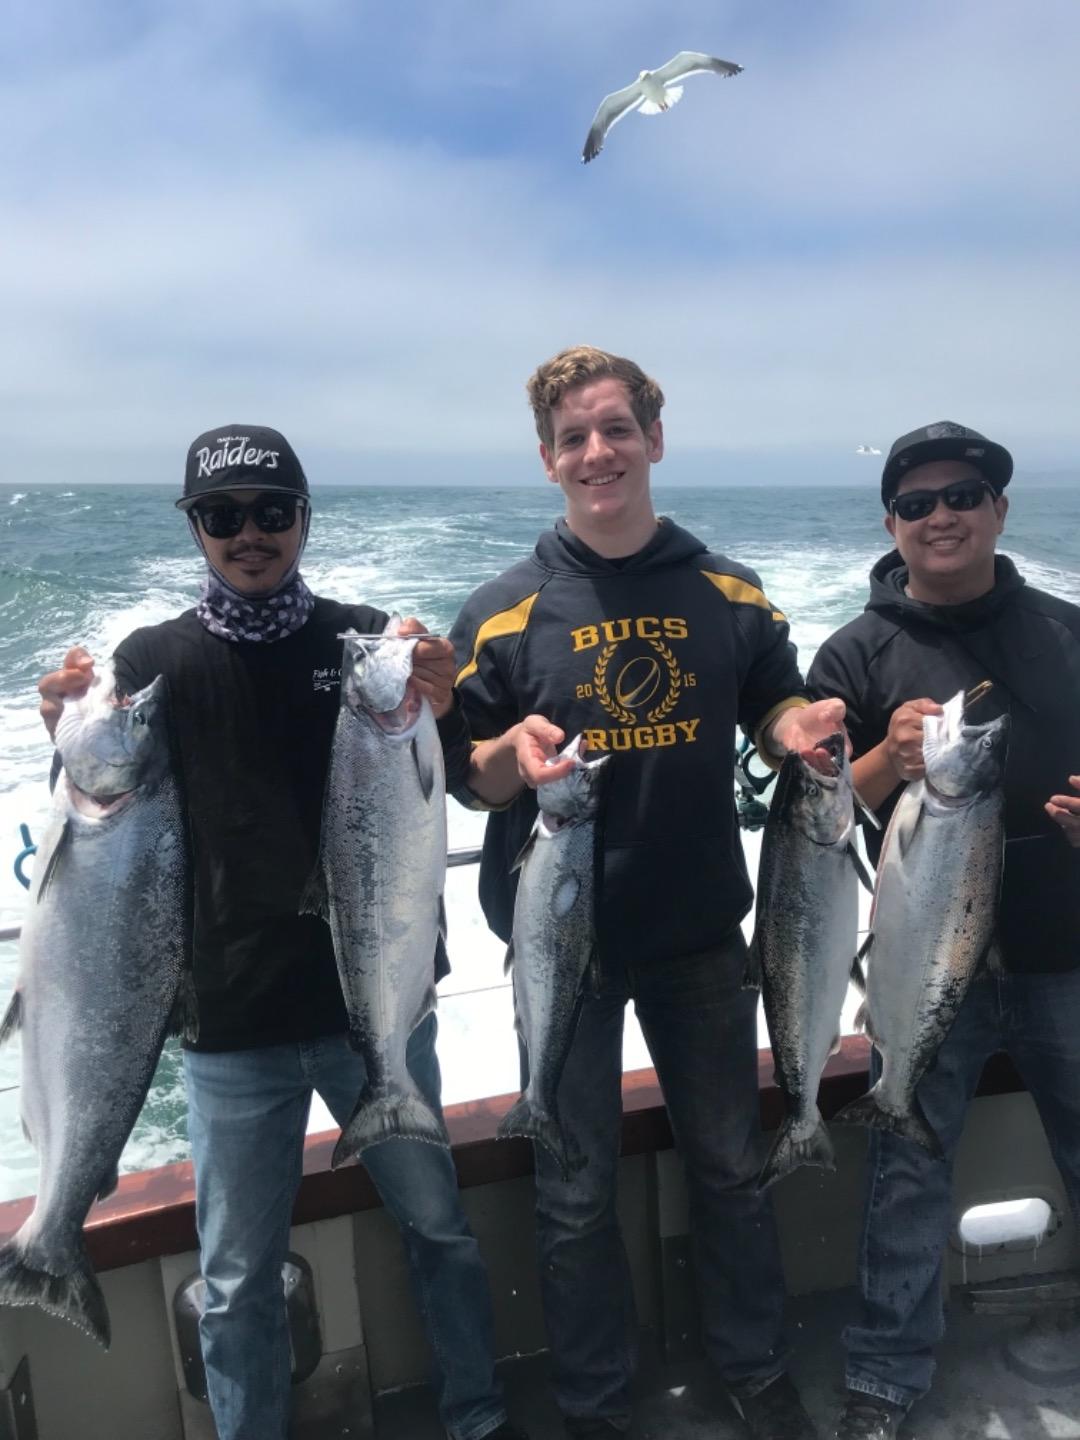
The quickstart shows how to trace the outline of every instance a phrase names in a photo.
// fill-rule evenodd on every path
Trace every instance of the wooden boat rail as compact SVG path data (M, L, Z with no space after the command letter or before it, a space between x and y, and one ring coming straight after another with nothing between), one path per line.
M97 1271L117 1268L159 1256L196 1250L193 1165L184 1162L122 1176L114 1194L93 1207L85 1232L88 1252ZM533 1168L532 1143L523 1139L495 1140L497 1126L518 1095L489 1097L447 1107L445 1114L460 1184L464 1189L530 1175ZM351 1164L332 1172L330 1162L338 1131L309 1135L305 1144L302 1179L294 1211L294 1224L310 1223L380 1206L381 1201L363 1165ZM655 1070L643 1069L623 1074L622 1154L626 1156L670 1149L674 1143ZM826 1119L868 1088L869 1045L863 1036L848 1036L827 1064L818 1102ZM783 1098L774 1080L772 1052L765 1048L757 1056L762 1127L775 1129L784 1114ZM1025 1089L1008 1057L997 1055L988 1062L979 1085L979 1095L1003 1094ZM33 1196L0 1204L0 1244L10 1238L32 1210Z

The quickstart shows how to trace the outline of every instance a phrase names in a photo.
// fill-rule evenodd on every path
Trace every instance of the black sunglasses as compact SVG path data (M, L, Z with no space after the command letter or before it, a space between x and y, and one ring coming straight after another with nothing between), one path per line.
M926 518L934 511L939 500L943 501L949 510L960 512L973 510L981 505L985 492L995 497L997 492L987 479L971 477L953 483L938 490L914 490L891 499L890 508L893 515L906 522L914 522Z
M279 533L289 530L295 522L298 504L304 503L298 497L287 495L276 496L264 495L247 504L232 502L200 505L193 507L205 533L215 539L232 538L239 534L249 516L260 531L266 533Z

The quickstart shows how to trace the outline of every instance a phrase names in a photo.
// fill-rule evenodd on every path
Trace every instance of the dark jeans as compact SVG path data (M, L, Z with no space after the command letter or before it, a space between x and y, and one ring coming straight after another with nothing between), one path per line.
M862 1301L861 1322L845 1329L848 1388L907 1405L928 1391L934 1370L933 1348L944 1332L942 1268L952 1221L951 1186L953 1161L968 1104L975 1091L985 1060L998 1049L1008 1051L1035 1101L1074 1213L1080 1213L1080 972L1054 974L980 974L972 984L934 1065L919 1084L917 1098L941 1141L946 1158L938 1161L912 1142L878 1131L871 1132L867 1169L867 1192L859 1278Z
M623 1018L626 1004L632 998L662 1087L678 1150L685 1165L705 1349L727 1384L747 1394L763 1388L785 1368L787 1354L781 1335L784 1284L771 1203L755 1191L761 1148L757 1079L756 994L741 989L746 950L740 933L722 949L646 966L607 965L587 994L559 1090L560 1118L572 1141L589 1162L566 1182L544 1147L536 1146L537 1228L541 1283L556 1400L567 1417L607 1417L622 1425L630 1413L629 1389L637 1359L637 1326L629 1268L616 1217L616 1174L620 1137Z

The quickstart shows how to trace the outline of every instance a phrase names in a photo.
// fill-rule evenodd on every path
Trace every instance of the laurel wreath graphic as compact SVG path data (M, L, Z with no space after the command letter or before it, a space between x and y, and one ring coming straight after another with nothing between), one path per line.
M659 640L648 641L661 657L667 668L669 679L669 688L663 701L656 707L648 712L647 719L654 723L664 718L678 703L681 687L681 678L679 668L674 653Z
M616 643L608 643L599 654L594 671L593 683L595 695L605 710L614 718L625 724L635 724L637 719L634 713L619 703L611 694L607 686L606 677L610 663L618 648ZM672 651L659 640L651 639L647 641L660 656L666 666L669 684L665 697L659 704L647 713L648 722L654 723L664 718L677 705L681 691L681 677L677 661Z
M607 669L617 649L617 644L609 643L600 653L594 671L594 688L596 695L604 709L615 718L626 724L634 724L635 716L612 697L607 687L606 680Z

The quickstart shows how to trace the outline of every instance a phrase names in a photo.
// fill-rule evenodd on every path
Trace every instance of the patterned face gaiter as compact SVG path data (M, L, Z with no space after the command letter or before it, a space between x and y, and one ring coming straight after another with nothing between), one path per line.
M210 633L230 642L271 642L282 639L300 629L314 610L314 597L299 573L299 565L307 539L310 520L310 506L302 505L302 535L295 560L275 590L268 595L248 596L236 591L213 566L207 558L199 523L189 511L188 522L196 542L207 560L207 573L196 609L197 618Z

